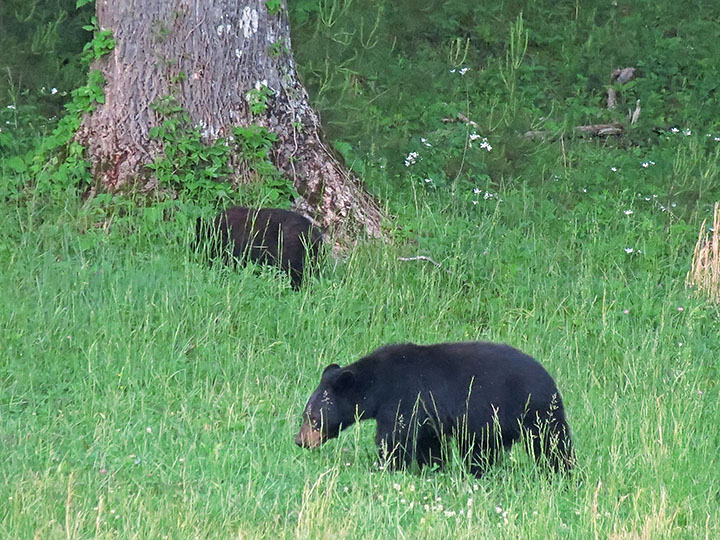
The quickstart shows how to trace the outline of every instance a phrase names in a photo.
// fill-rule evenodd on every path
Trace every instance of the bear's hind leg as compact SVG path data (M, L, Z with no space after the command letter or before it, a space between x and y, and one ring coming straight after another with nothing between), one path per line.
M570 436L570 430L563 414L555 418L551 418L547 422L537 423L526 431L526 436L529 440L527 445L537 463L546 463L556 472L568 472L576 464Z

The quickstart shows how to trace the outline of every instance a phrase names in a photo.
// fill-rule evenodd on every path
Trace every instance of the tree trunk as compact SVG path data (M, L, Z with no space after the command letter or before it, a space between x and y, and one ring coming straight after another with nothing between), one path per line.
M98 26L112 30L116 45L112 52L98 60L93 67L101 70L106 80L105 103L86 117L77 137L88 149L95 178L100 188L114 191L124 186L152 191L158 184L146 167L162 150L160 141L148 139L149 129L163 121L149 106L157 99L173 95L208 142L224 137L232 137L232 126L255 124L265 126L279 137L272 152L275 165L291 179L301 197L296 206L323 227L344 234L362 232L374 237L380 236L381 211L373 199L322 143L319 118L310 106L307 93L298 78L291 50L288 18L285 0L270 13L265 0L96 0ZM267 110L253 116L248 101L248 91L268 88ZM247 177L247 171L237 171L238 175Z

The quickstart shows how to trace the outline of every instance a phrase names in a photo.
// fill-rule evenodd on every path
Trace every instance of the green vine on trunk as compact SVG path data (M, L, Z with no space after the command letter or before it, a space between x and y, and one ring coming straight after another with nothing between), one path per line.
M148 167L154 174L160 185L188 194L195 200L203 199L214 200L226 198L237 192L238 181L230 181L234 171L231 165L231 155L235 160L238 171L252 171L252 175L261 181L250 183L244 191L270 205L283 206L297 195L290 181L283 177L271 162L271 150L277 139L276 135L263 127L255 125L244 127L237 126L232 129L232 137L220 138L208 143L200 128L192 125L189 116L173 96L166 96L155 101L150 107L163 119L160 124L151 128L149 134L150 138L161 142L164 150ZM255 193L255 186L259 186L259 191Z

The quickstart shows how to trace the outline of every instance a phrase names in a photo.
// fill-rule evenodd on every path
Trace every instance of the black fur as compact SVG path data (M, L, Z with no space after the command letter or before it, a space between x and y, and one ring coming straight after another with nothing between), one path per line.
M297 290L301 286L306 261L313 261L317 258L322 240L322 234L318 228L314 227L310 220L295 212L274 208L252 209L244 207L232 207L218 215L209 223L198 217L196 228L196 244L212 260L218 258L227 263L238 262L242 265L248 259L256 263L278 266L290 275L292 287Z
M324 370L320 384L310 398L303 414L304 421L296 440L297 445L313 448L334 437L358 419L377 421L376 441L382 462L391 468L404 467L415 461L421 466L428 464L442 464L446 456L448 438L455 437L462 455L467 458L473 475L481 476L486 466L492 463L499 453L523 437L537 461L546 461L554 470L570 470L574 461L569 428L560 394L553 379L539 363L528 355L507 345L477 342L464 342L425 346L406 344L385 346L358 361L343 368L333 363Z

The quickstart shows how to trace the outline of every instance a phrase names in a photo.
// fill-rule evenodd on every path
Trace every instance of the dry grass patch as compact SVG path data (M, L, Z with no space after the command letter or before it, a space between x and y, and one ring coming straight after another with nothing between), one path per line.
M699 294L707 295L713 302L720 302L720 203L715 203L714 207L713 224L711 230L706 230L706 219L702 223L693 256L691 269L687 275L686 284L697 288Z

